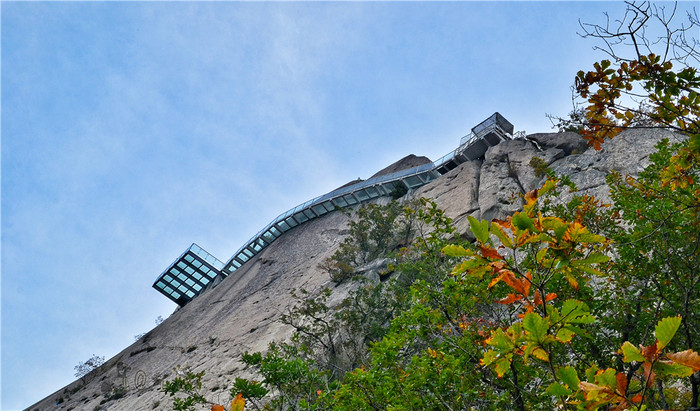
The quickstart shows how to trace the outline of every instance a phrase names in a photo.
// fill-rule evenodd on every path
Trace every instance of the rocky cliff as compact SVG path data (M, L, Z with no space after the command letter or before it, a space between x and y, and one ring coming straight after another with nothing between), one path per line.
M159 390L162 381L173 378L176 367L206 372L204 383L208 392L221 393L222 401L227 398L227 388L237 376L246 376L239 361L241 351L263 351L270 341L285 339L291 330L276 320L292 302L289 293L293 288L313 290L333 284L319 265L332 254L345 235L348 217L340 212L332 212L289 231L212 290L208 291L171 315L165 321L83 380L78 380L32 406L28 410L134 410L171 409L172 400ZM518 195L538 187L543 182L529 165L532 156L542 158L557 174L568 174L580 190L607 200L606 175L615 170L623 174L637 174L647 163L647 157L659 139L674 136L664 131L635 131L629 130L605 144L600 152L593 151L576 133L533 134L524 139L506 141L489 149L484 159L465 163L434 181L406 195L431 198L453 218L461 234L468 235L467 214L484 219L504 218L521 207ZM390 166L394 168L404 163L421 164L428 159L410 156ZM339 302L348 291L347 285L334 288L334 299Z

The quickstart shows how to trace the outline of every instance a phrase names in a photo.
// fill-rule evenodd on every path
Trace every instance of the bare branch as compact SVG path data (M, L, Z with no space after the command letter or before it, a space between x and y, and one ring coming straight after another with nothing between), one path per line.
M605 13L605 21L603 25L578 21L581 29L578 34L584 38L594 38L602 41L602 45L595 45L593 49L602 51L616 61L626 61L639 60L641 56L651 54L662 56L662 62L671 61L687 66L694 62L700 62L700 46L696 34L700 26L696 9L687 12L687 21L678 21L678 6L675 2L672 7L658 6L647 1L642 2L626 1L626 9L622 18L614 21ZM632 49L626 52L627 47Z

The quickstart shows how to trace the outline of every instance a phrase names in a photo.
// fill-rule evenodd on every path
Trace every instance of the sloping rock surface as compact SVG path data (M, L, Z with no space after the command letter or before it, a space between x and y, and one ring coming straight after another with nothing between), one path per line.
M403 158L388 166L371 176L370 178L378 177L400 171L410 168L430 163L433 163L430 159L424 156L418 156L411 154Z
M227 398L227 389L235 378L248 376L239 361L242 351L264 351L270 341L288 338L291 330L276 320L293 304L288 292L293 289L317 290L327 286L333 288L328 276L318 265L332 254L347 233L348 216L340 212L333 212L289 231L220 284L177 311L141 339L125 349L88 377L84 386L80 379L27 409L32 410L136 410L171 409L172 400L159 390L163 381L173 378L176 368L188 368L195 372L206 371L204 386L208 392L220 392L222 398ZM522 206L521 194L538 187L543 181L528 164L533 156L541 157L557 174L568 174L582 193L594 194L606 200L609 194L604 178L613 170L625 174L637 174L648 162L647 158L657 141L664 137L673 138L671 132L657 131L628 131L605 143L599 153L588 147L576 133L535 134L523 139L504 142L486 152L485 159L465 163L407 196L432 198L454 220L461 235L468 235L468 214L483 219L503 219ZM380 175L429 162L428 158L411 155L375 174ZM334 288L333 301L340 301L347 292L348 285ZM106 400L115 387L124 387L124 397Z

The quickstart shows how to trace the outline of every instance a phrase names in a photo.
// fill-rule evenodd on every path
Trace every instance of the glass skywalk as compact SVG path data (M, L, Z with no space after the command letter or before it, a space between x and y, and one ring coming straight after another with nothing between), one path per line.
M514 126L497 112L473 128L471 133L461 139L459 147L435 162L373 178L348 186L340 188L310 200L280 215L256 234L247 242L225 263L220 261L195 244L191 246L157 278L153 286L157 290L181 306L185 304L207 289L210 284L214 285L235 271L284 233L299 225L340 208L352 206L384 196L390 196L398 186L414 189L424 185L455 168L462 163L483 157L488 148L496 145L502 141L512 139Z
M157 290L176 303L181 306L188 302L205 290L207 286L221 275L221 271L224 265L223 263L194 243L159 276L153 286Z

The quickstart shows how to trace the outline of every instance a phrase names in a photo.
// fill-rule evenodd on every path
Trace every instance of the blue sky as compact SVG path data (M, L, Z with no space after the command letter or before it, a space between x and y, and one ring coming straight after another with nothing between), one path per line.
M578 20L602 22L602 11L620 12L621 3L522 2L490 3L322 3L2 2L2 381L2 410L24 408L73 380L74 366L94 354L110 357L132 343L135 335L152 329L156 316L167 317L176 306L150 287L155 277L193 241L225 262L241 244L281 212L358 177L367 178L376 171L410 153L436 159L456 147L462 135L497 110L522 131L539 132L551 130L544 113L566 114L570 109L570 86L576 71L603 57L591 49L594 42L577 37Z

